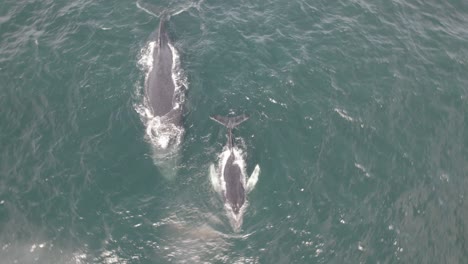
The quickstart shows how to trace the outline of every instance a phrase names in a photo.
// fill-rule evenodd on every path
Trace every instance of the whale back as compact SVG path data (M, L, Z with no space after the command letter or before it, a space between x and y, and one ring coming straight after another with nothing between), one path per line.
M159 29L158 44L153 52L153 66L148 78L147 85L147 96L153 112L153 115L158 116L163 116L170 112L174 107L174 103L173 105L175 88L174 81L172 76L173 60L173 56L172 51L169 45L169 38L167 30L166 31L167 16L163 16L160 22Z
M242 175L242 171L238 163L235 162L235 157L234 153L231 153L225 165L223 174L224 180L226 184L226 194L225 192L226 199L229 203L235 214L238 214L240 209L245 201L245 189L241 180Z

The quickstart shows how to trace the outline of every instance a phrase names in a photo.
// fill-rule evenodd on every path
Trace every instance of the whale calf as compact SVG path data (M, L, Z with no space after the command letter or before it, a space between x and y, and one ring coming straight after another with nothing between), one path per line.
M249 117L245 115L234 117L211 116L211 119L223 125L228 129L227 138L227 142L219 158L218 169L212 163L210 167L210 177L213 188L222 196L225 208L234 231L239 231L241 227L243 219L243 215L247 206L246 195L255 187L260 171L258 163L250 176L246 181L246 173L244 157L240 148L234 145L232 133L232 129L248 119Z

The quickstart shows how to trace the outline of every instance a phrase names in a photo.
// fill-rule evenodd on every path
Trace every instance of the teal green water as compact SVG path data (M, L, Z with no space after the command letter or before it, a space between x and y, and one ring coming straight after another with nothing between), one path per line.
M62 1L21 1L3 0L0 6L0 263L363 263L465 263L468 258L468 119L468 5L466 1L369 1L365 0L345 1L212 1ZM169 31L188 82L184 127L186 132L180 153L180 167L175 178L162 175L153 161L150 143L145 138L145 126L135 108L141 101L145 72L139 62L158 25L161 9L170 11ZM248 174L258 163L262 170L256 187L248 197L249 204L241 231L233 232L219 198L209 183L209 165L215 162L225 142L225 129L208 119L211 114L247 113L252 117L233 132L246 149Z

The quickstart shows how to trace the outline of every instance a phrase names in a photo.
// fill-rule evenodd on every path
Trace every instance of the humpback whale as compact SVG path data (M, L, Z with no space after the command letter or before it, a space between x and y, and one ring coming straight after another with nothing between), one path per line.
M227 142L219 158L218 169L211 163L210 170L210 177L213 187L223 198L225 208L232 226L235 231L239 230L242 224L243 218L243 214L247 206L246 196L254 187L258 180L258 176L260 172L260 168L258 163L246 183L245 163L241 149L234 145L232 131L235 127L248 119L248 116L244 115L233 117L225 117L217 115L210 118L228 128L227 138Z
M160 21L158 33L158 45L155 46L153 52L153 65L146 82L146 94L153 116L158 116L171 123L177 126L182 126L182 108L179 104L178 96L180 96L180 91L177 90L173 76L173 72L174 56L167 30L166 31L167 16L163 15Z

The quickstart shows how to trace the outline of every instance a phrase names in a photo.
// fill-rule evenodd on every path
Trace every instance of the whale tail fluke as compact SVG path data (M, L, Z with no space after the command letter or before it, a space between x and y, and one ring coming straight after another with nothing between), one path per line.
M215 121L223 125L229 129L233 129L234 128L243 122L247 120L248 120L249 117L245 114L243 115L232 117L224 117L219 115L211 116L210 118Z
M225 117L217 115L213 116L210 116L211 119L227 127L228 131L227 137L228 139L228 146L232 151L233 144L232 133L232 129L248 119L249 117L246 115L242 115L234 117Z

